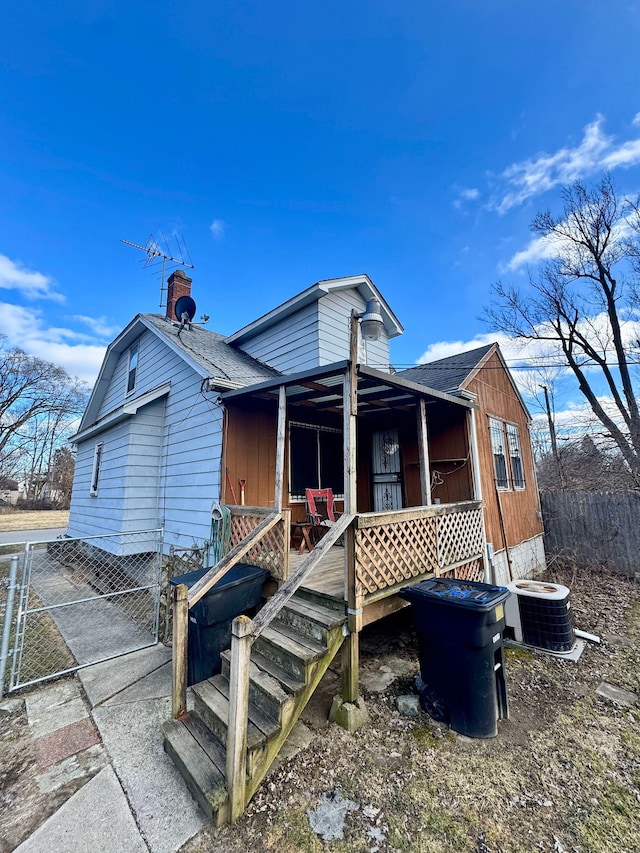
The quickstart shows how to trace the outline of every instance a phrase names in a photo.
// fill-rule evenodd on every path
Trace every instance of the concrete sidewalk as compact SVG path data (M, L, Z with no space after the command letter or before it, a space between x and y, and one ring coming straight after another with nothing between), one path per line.
M26 697L26 710L38 763L38 786L43 793L70 780L86 777L87 781L15 851L21 853L84 853L88 851L173 853L206 824L206 818L192 799L181 777L163 749L160 724L170 718L171 666L169 649L160 644L82 669L75 677L44 686Z

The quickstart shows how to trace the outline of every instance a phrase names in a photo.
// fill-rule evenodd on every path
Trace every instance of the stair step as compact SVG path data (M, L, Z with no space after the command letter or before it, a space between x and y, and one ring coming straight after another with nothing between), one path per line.
M288 712L295 700L294 696L282 685L281 681L255 663L252 658L250 663L249 698L251 703L281 725ZM221 674L230 681L230 653L226 652L221 655L222 670Z
M278 721L269 715L264 713L260 708L250 701L248 710L249 714L249 720L267 739L278 733L280 729ZM217 690L229 701L230 687L228 679L219 674L210 680L214 682Z
M297 589L294 597L297 599L303 599L313 604L317 604L329 610L337 612L341 615L345 615L345 601L339 600L325 593L305 587L301 587Z
M229 715L228 682L225 690L218 689L223 682L223 678L219 675L192 686L195 703L194 710L196 714L225 748ZM263 747L269 736L278 731L278 725L261 713L250 703L249 710L249 720L247 728L247 748L250 753ZM257 724L258 719L261 725Z
M277 617L276 624L285 624L326 646L328 633L334 628L346 622L346 615L312 601L294 596L284 606Z
M265 672L277 680L286 692L294 696L301 692L305 688L305 683L288 672L271 659L265 656L254 646L251 653L251 661L257 665L259 669Z
M307 636L301 634L294 629L279 623L266 627L254 645L260 653L274 661L281 667L297 679L306 683L308 669L311 664L323 656L326 652L326 647Z
M161 725L164 738L164 747L183 777L193 797L211 820L222 822L228 799L224 775L211 758L207 749L202 746L199 738L194 737L193 731L186 721L170 720Z

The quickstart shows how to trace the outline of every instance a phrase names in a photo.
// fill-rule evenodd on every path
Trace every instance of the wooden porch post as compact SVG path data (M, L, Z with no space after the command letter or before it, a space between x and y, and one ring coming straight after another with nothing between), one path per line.
M227 788L229 795L229 822L234 822L243 813L246 803L247 726L248 722L250 654L252 645L251 630L251 619L242 615L235 618L232 623L231 661L228 728L227 732L226 775Z
M279 387L278 407L277 434L276 457L275 484L275 509L281 511L283 506L284 486L285 452L286 420L286 389L284 385Z
M173 588L172 605L173 609L172 664L173 680L172 689L172 718L177 719L183 719L187 714L187 672L188 650L188 587L184 584L179 584Z
M358 318L354 309L350 319L350 358L348 370L345 374L343 391L344 433L344 487L345 491L344 512L350 514L357 515L357 390ZM342 656L342 697L345 702L354 703L359 697L359 632L362 624L361 603L358 599L356 584L354 527L352 523L345 533L346 591L349 633L343 645Z
M417 409L417 422L419 455L421 486L421 494L423 506L432 504L430 466L428 442L428 429L426 413L426 404L424 398L419 399Z
M478 450L475 412L475 409L469 409L468 414L469 450L471 454L474 485L474 496L476 500L482 500L482 491L480 475L480 470Z

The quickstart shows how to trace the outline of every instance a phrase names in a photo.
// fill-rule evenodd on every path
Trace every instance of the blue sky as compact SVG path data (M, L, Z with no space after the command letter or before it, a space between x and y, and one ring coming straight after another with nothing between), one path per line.
M269 2L111 2L107 0L24 0L4 7L0 46L0 329L11 341L92 381L108 340L138 312L158 311L159 279L141 264L143 254L118 242L122 238L144 244L150 234L182 235L193 259L194 297L215 331L230 333L319 279L368 272L405 326L405 334L392 343L392 359L399 366L452 352L455 345L494 339L479 319L495 280L520 282L539 251L527 226L538 209L557 206L559 184L578 178L591 179L609 167L621 193L640 191L640 6L634 3L444 0L425 2Z

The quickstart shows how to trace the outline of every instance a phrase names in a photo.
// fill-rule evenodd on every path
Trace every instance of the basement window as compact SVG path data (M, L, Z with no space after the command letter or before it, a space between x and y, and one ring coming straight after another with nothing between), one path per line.
M136 377L139 353L139 345L137 341L131 347L129 351L127 381L127 393L128 393L134 390L136 382Z
M290 495L292 500L305 500L305 488L332 488L335 497L342 497L344 489L343 444L343 432L332 428L291 422L289 430L289 451Z
M90 491L90 496L97 496L99 483L101 463L103 448L103 441L95 445L91 482Z

